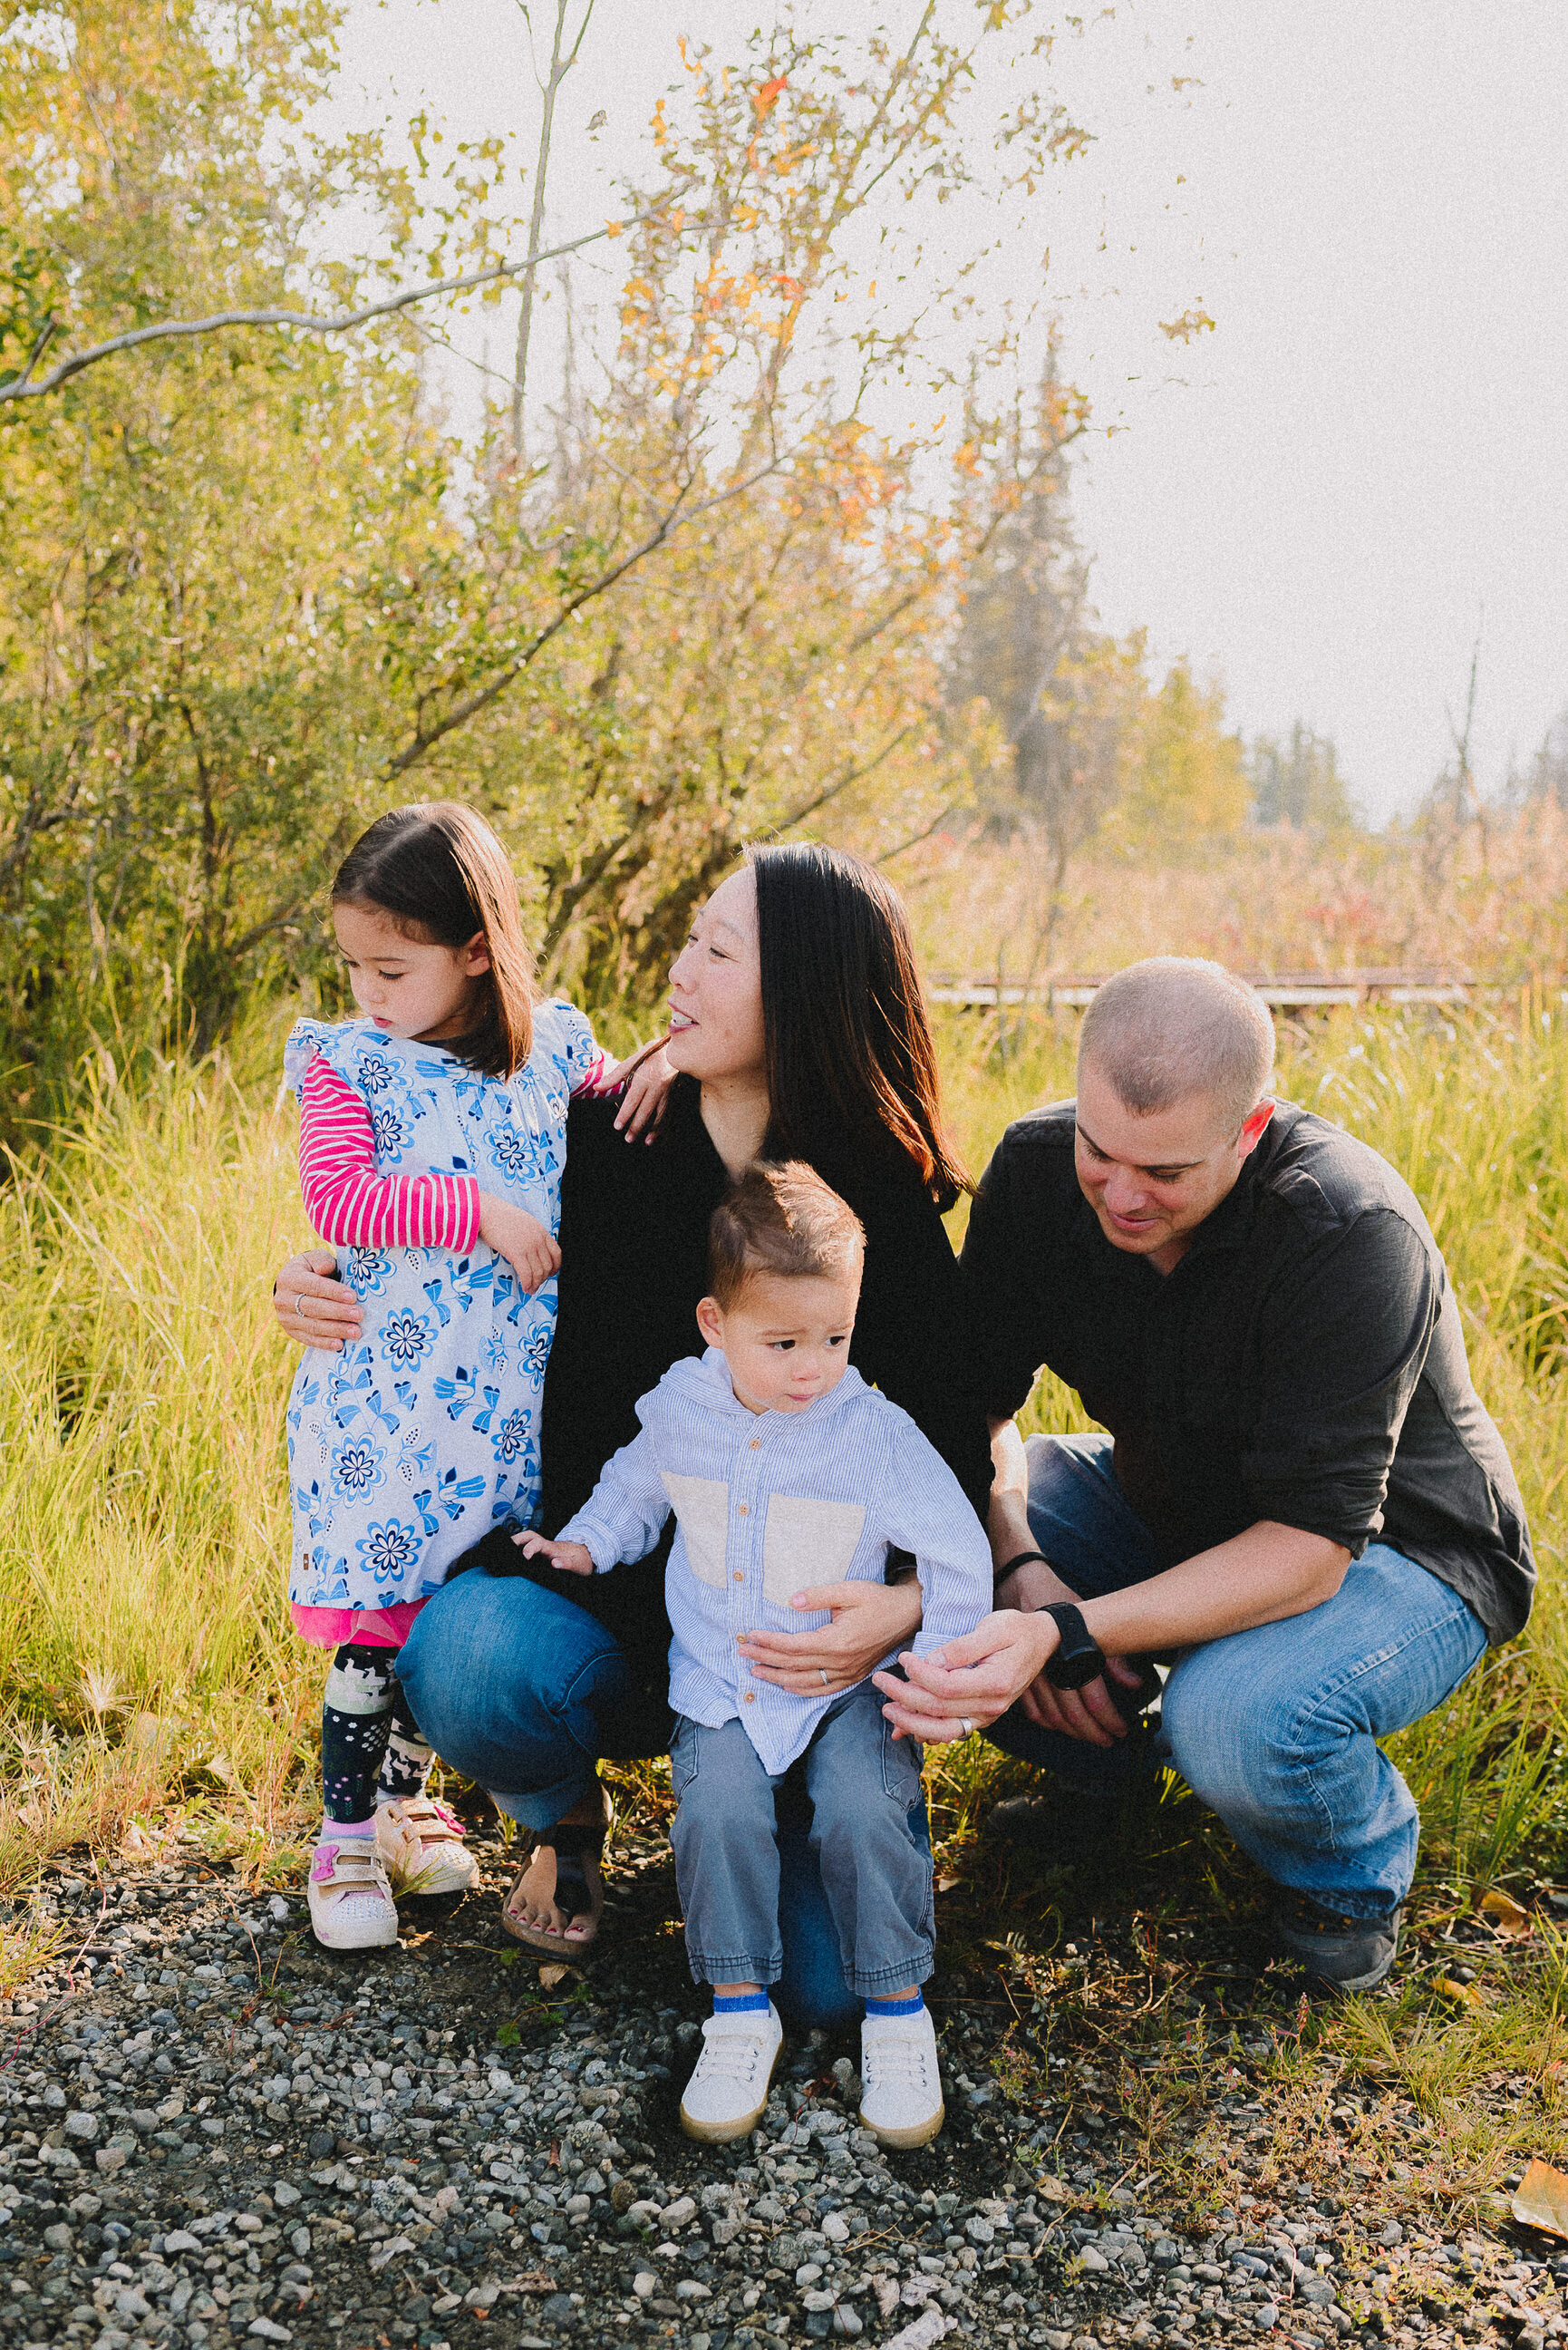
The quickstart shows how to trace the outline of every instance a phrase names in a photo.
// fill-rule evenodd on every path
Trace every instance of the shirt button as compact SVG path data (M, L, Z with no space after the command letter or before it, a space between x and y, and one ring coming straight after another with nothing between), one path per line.
M753 1691L747 1691L744 1698L744 1701L748 1703L752 1703L756 1701L756 1692Z
M735 1571L733 1575L733 1579L737 1584L743 1583L744 1577L742 1571Z
M744 1516L749 1514L749 1506L743 1503L738 1505L738 1514Z
M754 1439L750 1440L749 1449L755 1450L760 1449L760 1440Z

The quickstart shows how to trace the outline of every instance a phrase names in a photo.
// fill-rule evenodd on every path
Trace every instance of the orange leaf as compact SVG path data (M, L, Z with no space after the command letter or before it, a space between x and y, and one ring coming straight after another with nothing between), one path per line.
M766 117L777 101L780 95L787 87L787 77L776 76L764 82L753 97L753 105L759 121Z

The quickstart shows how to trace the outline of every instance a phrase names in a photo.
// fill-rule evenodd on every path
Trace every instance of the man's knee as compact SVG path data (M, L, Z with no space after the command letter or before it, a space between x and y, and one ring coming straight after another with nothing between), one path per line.
M1305 1793L1303 1710L1290 1702L1289 1695L1238 1673L1221 1654L1227 1643L1217 1642L1189 1653L1167 1679L1161 1705L1159 1746L1164 1756L1203 1802L1223 1818L1268 1817L1282 1809L1298 1811Z

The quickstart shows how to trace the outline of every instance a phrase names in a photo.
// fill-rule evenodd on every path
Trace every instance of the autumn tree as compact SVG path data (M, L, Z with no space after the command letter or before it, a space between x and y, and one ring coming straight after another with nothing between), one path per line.
M1348 786L1340 771L1335 744L1297 720L1287 737L1258 736L1248 747L1246 763L1256 823L1267 827L1285 824L1313 832L1340 832L1352 827L1355 819Z

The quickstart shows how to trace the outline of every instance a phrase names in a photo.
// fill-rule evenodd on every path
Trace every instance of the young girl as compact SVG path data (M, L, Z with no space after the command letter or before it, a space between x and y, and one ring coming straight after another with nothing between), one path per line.
M286 1078L301 1103L300 1166L305 1205L321 1239L348 1251L344 1277L366 1303L364 1333L339 1354L307 1350L294 1385L287 1417L294 1531L289 1595L295 1625L308 1642L335 1649L323 1711L324 1823L309 1876L308 1909L317 1939L334 1950L391 1944L399 1931L387 1864L410 1890L462 1890L478 1880L454 1814L424 1794L431 1756L398 1690L396 1659L414 1617L454 1562L499 1520L531 1524L538 1492L537 1417L554 1319L560 1180L569 1097L618 1085L634 1064L609 1069L584 1015L562 1001L535 1002L514 875L501 843L479 816L454 804L405 806L378 819L348 853L332 885L333 923L362 1018L337 1025L300 1021L286 1046ZM659 1062L643 1086L669 1081Z

